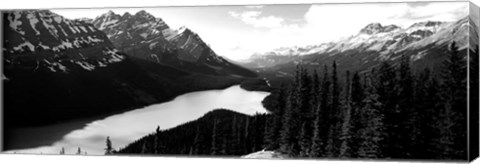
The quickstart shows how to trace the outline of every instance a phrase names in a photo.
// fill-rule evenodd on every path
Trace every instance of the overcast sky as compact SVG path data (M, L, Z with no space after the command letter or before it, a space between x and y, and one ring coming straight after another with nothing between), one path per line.
M245 59L255 52L264 52L278 47L314 45L353 35L369 23L377 22L384 25L395 24L403 27L407 27L416 22L429 20L436 21L455 21L468 15L468 2L412 2L408 3L379 3L345 4L289 5L243 6L218 6L194 7L125 8L109 9L58 9L53 11L67 18L79 18L83 17L94 18L110 10L118 14L129 12L133 14L141 10L145 10L155 16L161 18L172 28L177 28L181 26L185 26L198 33L203 40L209 44L217 54L235 60Z

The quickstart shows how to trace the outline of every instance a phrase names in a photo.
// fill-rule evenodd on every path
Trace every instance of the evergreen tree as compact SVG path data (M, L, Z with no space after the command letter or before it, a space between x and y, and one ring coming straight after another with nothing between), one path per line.
M76 153L76 155L81 155L82 153L81 149L80 148L79 146Z
M110 139L108 135L106 141L105 155L108 155L113 154L114 149L113 149L111 140Z
M361 82L361 78L358 72L356 72L353 76L352 80L351 89L351 99L352 103L354 106L361 105L362 102L364 98L364 92L363 87Z
M479 154L477 145L479 145L479 140L474 138L480 138L478 133L479 125L477 120L479 120L479 64L479 48L477 43L477 46L469 52L469 68L470 66L469 75L470 90L469 95L469 115L468 113L469 121L469 138L470 136L469 144L470 148L468 153L473 154ZM473 158L470 155L469 158Z
M192 152L194 155L198 155L202 153L203 148L202 144L203 140L203 136L201 135L200 126L197 125L196 135L195 136L193 144L193 148Z
M382 105L378 99L379 95L377 94L375 89L372 85L371 80L369 80L367 85L368 85L366 97L364 100L364 105L360 113L360 123L364 125L362 127L359 131L359 135L360 141L358 150L357 154L359 158L379 158L383 157L383 153L380 145L381 145L383 139L383 131L384 127L383 120L384 119L383 115L380 111Z
M239 119L238 120L236 116L234 116L231 129L232 129L231 133L230 137L231 135L230 150L231 148L230 153L233 155L237 155L239 151L240 145L241 144L239 138L239 131L240 131L238 127L238 123L237 123Z
M220 148L219 147L220 145L218 143L218 130L217 126L218 122L215 118L213 125L212 143L211 148L212 152L211 150L211 155L218 155L219 153Z
M358 149L360 141L359 136L360 136L359 131L363 126L360 121L360 115L361 109L363 106L363 101L365 97L364 88L362 87L364 87L361 81L361 77L357 71L353 76L352 80L351 95L351 127L351 134L352 134L351 138L349 142L349 147L351 151L350 157L357 157L356 153L358 152Z
M341 135L340 134L341 122L339 118L340 116L340 89L337 74L337 68L336 63L334 60L332 67L332 77L331 75L332 83L332 90L331 94L332 96L331 103L329 108L327 107L328 111L326 116L328 117L329 128L328 129L328 138L326 148L326 153L327 157L333 157L338 156L339 152L340 142L340 140L336 137Z
M398 71L399 75L396 90L398 94L396 102L397 104L397 111L395 115L398 119L396 120L399 132L398 130L396 133L405 134L411 134L409 135L397 135L400 139L396 141L402 144L404 148L404 152L402 156L407 158L413 155L410 153L414 153L418 150L415 145L418 145L418 140L417 138L421 135L417 125L418 117L418 111L414 109L414 99L413 88L414 90L413 81L413 76L410 67L410 59L407 55L403 55L401 58L400 66Z
M302 76L302 70L298 67L295 74L295 80L291 86L289 92L287 102L287 106L284 112L282 128L280 136L280 151L289 155L294 156L298 155L299 150L298 139L298 134L301 127L299 127L301 123L300 117L302 116L299 108L302 101L301 98L302 84L301 86Z
M147 147L146 146L146 142L143 142L141 152L139 153L144 154L148 153Z
M351 115L352 117L351 98L351 90L350 73L348 70L346 73L345 94L343 95L345 95L342 107L343 113L342 111L343 121L342 119L341 134L340 139L341 143L339 153L339 157L342 158L351 157L351 146L352 136L352 120Z
M321 84L320 96L319 101L320 103L316 105L314 125L314 130L312 140L312 146L311 150L310 157L324 157L325 153L326 142L328 138L328 133L326 134L329 128L329 121L327 116L327 112L329 107L330 91L330 83L328 71L328 67L324 64L324 72Z
M299 144L301 150L299 154L300 157L308 157L310 152L311 144L310 146L311 139L312 138L307 135L307 129L306 122L304 122L301 127L300 134L300 139L298 144Z
M378 99L382 106L382 110L384 115L385 131L385 140L383 140L382 146L383 152L386 157L399 158L404 157L404 152L398 150L403 150L403 146L404 142L402 142L401 135L397 134L402 131L400 126L398 120L402 120L399 115L399 110L397 106L397 96L395 88L397 81L396 73L394 68L391 64L387 62L383 62L377 72L374 72L377 70L372 70L372 77L369 83L375 87L376 93L378 93Z
M282 123L283 119L282 119L286 105L286 95L287 89L283 83L277 91L275 102L275 108L276 110L272 112L272 114L266 119L268 120L266 130L265 140L266 146L265 144L266 149L273 150L277 149L279 148L279 144L278 140L280 137L280 132L282 128Z
M250 128L250 117L247 117L245 123L245 127L244 131L245 129L244 136L244 147L243 145L244 150L243 154L246 154L250 152L248 148L249 148L250 144L251 133L249 132ZM278 134L281 127L281 121L280 124L278 131L274 132L277 134ZM278 145L278 140L276 140L274 141L275 145ZM281 116L279 116L280 118L281 120ZM276 139L278 139L277 137ZM266 134L265 135L266 137Z
M59 154L62 155L66 154L65 153L65 149L66 148L62 147Z
M324 129L325 125L323 123L321 119L321 110L319 105L317 105L317 109L315 113L315 117L313 133L312 139L311 151L309 154L309 157L321 157L324 153L324 137L322 137L322 131L320 130Z
M154 135L155 136L154 141L154 154L160 154L161 152L161 146L162 148L161 144L162 146L160 139L160 126L157 126L156 131Z
M442 88L444 88L443 98L445 103L440 116L440 123L441 127L439 127L441 138L438 140L443 147L443 151L442 155L450 154L447 156L443 156L444 158L459 159L465 159L466 157L467 138L466 133L467 129L466 118L467 107L466 105L467 101L466 88L466 80L467 72L466 63L462 56L459 52L455 42L452 42L449 47L449 54L446 61L444 61L442 71L442 77L443 83Z
M420 133L416 138L416 145L413 145L416 150L412 157L419 159L435 159L434 152L435 143L431 140L437 137L435 130L436 121L434 121L438 119L438 109L440 109L441 102L440 98L439 89L440 87L435 77L431 75L430 69L424 69L418 76L415 87L415 109L419 110L418 115L418 120L422 120L417 122L415 127L419 129Z

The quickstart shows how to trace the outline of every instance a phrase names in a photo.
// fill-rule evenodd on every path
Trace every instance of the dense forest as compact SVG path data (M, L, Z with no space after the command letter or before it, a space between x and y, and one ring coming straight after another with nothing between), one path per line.
M116 152L110 148L105 154L140 154L186 155L224 155L237 156L260 150L263 148L264 133L265 129L266 114L258 114L251 116L224 109L216 109L206 114L202 117L198 119L181 125L171 129L161 131L159 126L155 132L140 139L130 144Z
M324 66L323 77L314 72L309 74L305 69L299 68L296 73L295 82L286 89L278 90L268 107L273 113L273 121L268 121L271 125L266 136L266 147L273 150L277 150L295 157L336 158L378 158L401 159L467 159L467 64L464 55L460 54L456 45L452 43L449 48L450 52L443 63L441 69L433 71L429 69L417 71L411 69L410 57L402 56L401 61L395 66L388 62L384 62L379 66L366 73L352 73L347 72L343 82L338 80L335 61L331 67Z
M478 49L471 51L470 59L466 60L465 54L459 53L457 45L453 42L449 47L449 53L439 70L412 70L410 56L402 56L399 62L386 61L366 72L340 73L346 77L339 77L335 61L329 66L325 65L322 70L308 71L300 66L297 67L294 81L277 89L264 101L264 105L271 113L249 116L226 110L215 110L199 119L165 131L159 130L121 149L117 152L107 151L107 154L114 153L170 154L201 155L242 155L263 149L274 150L294 158L373 158L396 159L440 159L463 160L467 158L467 83L478 89L478 78L474 78L467 82L467 73L478 76L478 68L467 70L467 61L473 61L470 65L478 65ZM478 101L478 92L470 96Z

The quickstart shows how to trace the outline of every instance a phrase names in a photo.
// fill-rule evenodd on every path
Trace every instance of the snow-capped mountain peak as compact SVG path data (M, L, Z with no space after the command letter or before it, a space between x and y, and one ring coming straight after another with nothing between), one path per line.
M395 25L382 26L380 23L373 23L369 24L361 30L360 29L360 33L372 35L373 34L383 33L386 32L390 32L397 29L400 29L400 27Z
M262 64L253 64L259 66L270 66L287 62L294 60L301 60L302 57L291 57L286 60L282 57L282 60L278 60L280 56L298 56L300 54L303 56L326 55L331 56L353 52L360 53L378 54L378 60L384 60L391 59L391 54L397 54L403 51L420 49L430 45L435 46L443 45L455 40L461 49L467 47L468 25L468 18L465 18L455 22L428 21L418 22L406 28L402 28L396 25L383 25L379 23L370 23L360 30L357 34L331 42L319 44L315 46L308 46L300 48L295 46L294 47L275 49L266 53L252 55L248 62L256 62Z

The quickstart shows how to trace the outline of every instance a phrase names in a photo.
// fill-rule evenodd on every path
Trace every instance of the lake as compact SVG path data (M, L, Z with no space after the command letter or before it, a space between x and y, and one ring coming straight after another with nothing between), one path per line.
M86 123L83 128L73 129L59 140L52 143L54 144L25 149L5 151L8 153L58 154L63 146L67 154L76 154L78 147L89 155L100 155L104 154L105 142L107 136L109 136L115 149L126 146L127 144L155 131L156 127L160 126L162 130L172 128L183 123L194 120L201 117L208 112L218 108L224 108L250 115L267 112L261 103L264 98L270 94L268 92L250 91L244 90L238 85L221 90L213 90L194 92L181 95L170 101L141 108L110 116L100 120L97 120ZM54 125L47 128L43 128L32 130L39 135L46 135L55 133L56 126L60 127L66 125ZM29 133L25 135L37 135Z

